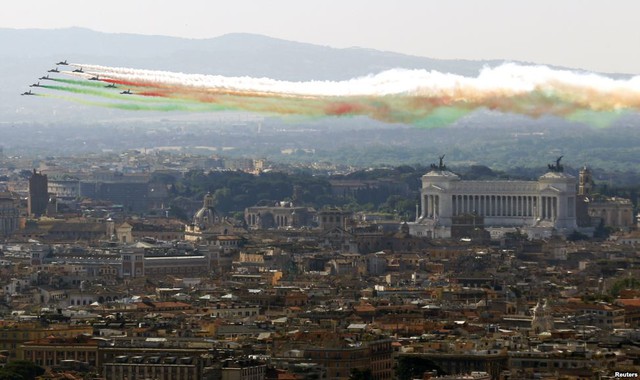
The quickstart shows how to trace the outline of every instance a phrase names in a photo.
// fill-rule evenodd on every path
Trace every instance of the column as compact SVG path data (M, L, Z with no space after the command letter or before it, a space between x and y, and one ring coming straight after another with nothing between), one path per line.
M452 216L456 216L457 214L456 205L457 207L456 197L457 199L456 195L452 195Z
M420 213L420 217L422 218L426 218L427 216L428 208L427 201L427 197L424 193L422 196L422 212Z
M435 208L434 201L434 197L433 195L429 195L429 217L432 218L435 216L435 211L434 206Z

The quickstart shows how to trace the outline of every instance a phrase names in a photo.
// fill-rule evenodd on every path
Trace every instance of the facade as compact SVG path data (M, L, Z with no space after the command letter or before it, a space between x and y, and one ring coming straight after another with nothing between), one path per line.
M12 359L18 357L18 350L20 346L26 342L40 340L52 336L63 338L70 338L75 337L81 334L93 334L93 327L86 325L54 325L50 327L44 327L38 323L30 322L13 322L3 321L0 325L0 349L8 351Z
M0 192L0 236L7 236L19 228L19 219L20 215L19 202L19 198L16 194L8 192Z
M634 226L634 221L633 204L629 199L613 197L614 198L595 198L590 201L588 207L589 217L601 220L604 226L616 228L630 228Z
M222 364L220 375L220 380L264 380L266 373L266 365L256 361L248 360L225 360Z
M422 177L421 203L421 212L414 229L429 237L450 237L454 217L467 214L475 214L483 217L485 227L539 229L555 230L570 234L576 227L576 181L574 177L556 169L545 174L536 181L471 181L461 180L459 176L442 166L434 168Z
M384 380L393 378L393 365L391 340L376 340L363 343L356 347L332 348L324 347L310 348L304 349L304 357L314 362L325 366L328 379L348 379L353 369L364 370L370 369L372 380Z
M313 220L313 212L307 207L295 207L292 202L286 202L277 202L273 205L266 205L268 206L259 205L251 207L245 209L245 222L249 228L254 229L285 228L289 227L294 228L299 228L305 226L309 226Z
M79 188L79 196L99 200L108 201L123 206L127 211L140 212L146 212L148 209L149 184L146 178L142 177L119 177L118 180L110 181L80 181Z
M100 367L98 351L98 340L92 339L92 335L79 335L71 338L51 337L47 337L36 341L26 342L19 348L18 357L21 360L27 360L43 367L49 369L55 366L59 366L65 361L73 360L79 362L85 363L94 368Z
M346 229L348 221L353 218L353 213L349 211L345 211L340 209L334 208L324 209L318 213L318 225L321 230L326 231L338 228L347 230Z
M48 181L47 176L40 173L38 174L34 168L32 175L29 180L29 187L28 210L29 215L37 217L44 215L47 209L47 205L49 200L48 191Z
M59 202L64 203L71 203L77 199L78 199L80 192L79 186L81 182L77 179L67 179L63 180L48 180L48 192L55 195Z

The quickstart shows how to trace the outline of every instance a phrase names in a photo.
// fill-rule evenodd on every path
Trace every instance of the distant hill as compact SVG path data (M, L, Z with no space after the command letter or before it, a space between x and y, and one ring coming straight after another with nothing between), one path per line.
M279 79L294 80L333 80L346 79L398 67L428 69L474 76L483 65L499 64L499 61L440 60L361 48L340 49L272 38L260 35L236 33L209 39L189 39L159 36L151 36L128 34L109 34L78 28L52 30L27 30L0 29L1 58L13 60L28 60L32 62L42 62L47 69L54 61L66 58L71 61L165 70L179 70L184 72L241 76L266 76Z
M160 36L151 36L128 34L108 34L80 28L50 30L26 29L0 29L0 76L2 80L0 90L0 121L7 122L37 120L58 121L85 119L88 113L97 118L124 117L122 112L92 109L88 107L51 100L34 102L32 98L16 96L27 89L28 85L34 82L57 62L65 59L70 62L85 63L230 76L268 77L277 79L298 81L309 80L341 80L380 72L392 68L425 69L475 76L484 65L499 65L501 61L440 60L361 48L340 49L278 39L252 34L229 34L209 39L189 39Z

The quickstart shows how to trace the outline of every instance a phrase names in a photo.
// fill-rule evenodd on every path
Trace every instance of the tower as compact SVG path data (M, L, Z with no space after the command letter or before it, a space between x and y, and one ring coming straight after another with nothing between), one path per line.
M578 195L586 196L590 196L592 191L593 181L591 172L585 165L579 172L578 191Z
M43 175L34 169L32 175L29 180L29 187L28 210L29 215L33 215L35 217L39 217L45 214L49 198L48 195L48 184L47 175Z
M545 332L550 332L554 327L553 315L552 314L547 300L545 299L543 304L540 300L533 310L532 329L534 333L539 334Z

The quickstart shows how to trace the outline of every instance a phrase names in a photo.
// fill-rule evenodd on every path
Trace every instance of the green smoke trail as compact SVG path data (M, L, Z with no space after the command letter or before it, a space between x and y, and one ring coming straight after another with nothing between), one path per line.
M583 110L579 110L571 114L566 117L568 120L585 124L589 125L596 128L605 128L610 126L624 115L629 113L629 111L605 111Z
M94 96L117 100L131 100L131 95L123 94L111 91L103 86L97 86L103 88L97 89L80 87L47 85L41 85L40 87L54 90ZM136 96L135 101L142 103L167 103L168 101L180 103L190 103L197 104L198 102L191 101L184 99L179 99L156 97Z
M444 127L453 123L470 113L471 110L459 107L440 107L437 108L425 117L415 121L412 124L420 128L428 129Z
M104 82L99 81L77 80L70 79L56 78L52 78L53 81L59 82L72 85L78 86L89 87L102 88L106 88L106 86Z
M87 100L82 98L49 94L42 94L42 96L60 99L90 106L94 106L106 108L119 109L131 111L162 111L166 112L173 111L200 112L212 112L230 110L217 104L199 104L195 103L189 104L174 104L170 103L162 104L140 104L136 103L104 102Z

